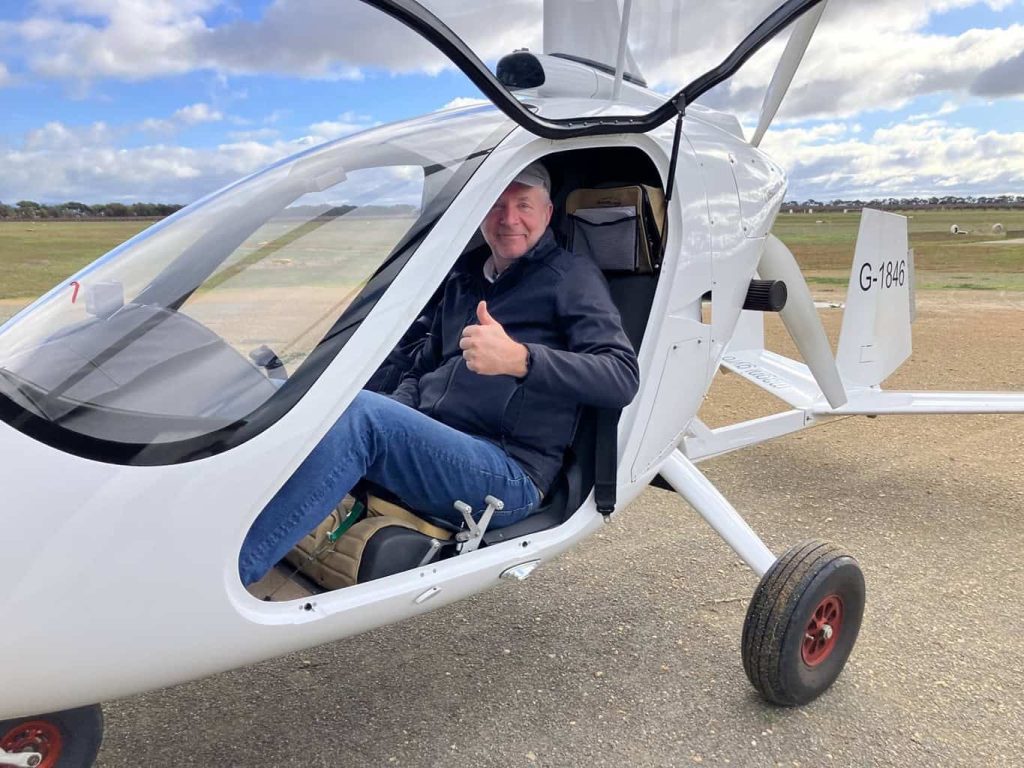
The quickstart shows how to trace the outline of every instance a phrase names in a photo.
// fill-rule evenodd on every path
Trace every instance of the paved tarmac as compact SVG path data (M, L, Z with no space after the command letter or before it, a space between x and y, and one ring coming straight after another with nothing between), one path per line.
M781 709L761 703L745 679L737 650L744 613L757 579L685 504L667 491L650 490L603 531L518 586L508 585L401 625L174 689L110 704L101 766L591 766L739 765L743 766L1024 765L1024 652L1019 619L1024 613L1020 417L973 418L848 420L702 465L777 553L796 541L821 536L841 543L857 555L868 577L868 605L861 637L843 675L825 696L803 709Z

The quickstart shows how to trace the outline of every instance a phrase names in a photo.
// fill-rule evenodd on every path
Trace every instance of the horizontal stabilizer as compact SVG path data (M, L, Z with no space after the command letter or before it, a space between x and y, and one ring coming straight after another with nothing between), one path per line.
M770 351L752 349L754 350L728 351L722 359L722 366L762 388L795 408L803 410L819 405L828 409L827 405L811 371L806 365Z
M820 404L810 410L818 415L891 415L948 414L1024 413L1024 392L918 392L886 391L877 389L850 390L847 404L834 410Z

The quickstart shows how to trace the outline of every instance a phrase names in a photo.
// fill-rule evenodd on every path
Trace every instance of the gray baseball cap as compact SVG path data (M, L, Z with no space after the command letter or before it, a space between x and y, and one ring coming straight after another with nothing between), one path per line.
M551 179L548 172L542 163L538 162L534 162L525 168L517 175L513 181L527 186L542 186L546 191L550 192L551 188Z

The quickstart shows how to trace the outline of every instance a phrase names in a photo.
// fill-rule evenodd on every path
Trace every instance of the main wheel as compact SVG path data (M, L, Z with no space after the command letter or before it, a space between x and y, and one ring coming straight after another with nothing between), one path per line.
M861 624L865 600L865 586L862 572L855 559L836 546L816 539L795 546L776 561L763 577L749 605L744 624L741 650L745 672L756 690L769 702L785 706L796 706L810 702L830 687L840 674L855 643Z
M41 754L41 759L35 768L88 768L93 765L102 740L103 718L99 704L32 717L10 720L0 722L0 748L9 753L32 752ZM0 767L7 765L0 755Z

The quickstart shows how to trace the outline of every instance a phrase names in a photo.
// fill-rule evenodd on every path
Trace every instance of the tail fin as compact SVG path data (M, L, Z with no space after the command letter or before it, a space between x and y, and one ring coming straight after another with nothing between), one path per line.
M911 327L914 316L914 277L913 254L908 247L908 225L906 217L865 208L862 216L836 358L841 377L847 387L873 387L880 384L912 354Z
M763 323L759 313L744 311L721 365L789 404L793 410L712 429L695 419L681 447L690 460L697 461L798 431L836 416L977 413L1024 413L1024 392L934 392L884 391L879 385L908 358L911 352L911 325L914 319L914 276L913 253L908 249L907 218L864 208L836 361L842 384L845 404L829 405L821 389L821 372L829 367L819 344L816 372L806 365L765 349ZM816 334L808 333L809 323L789 326L795 341ZM784 253L784 245L774 251Z

